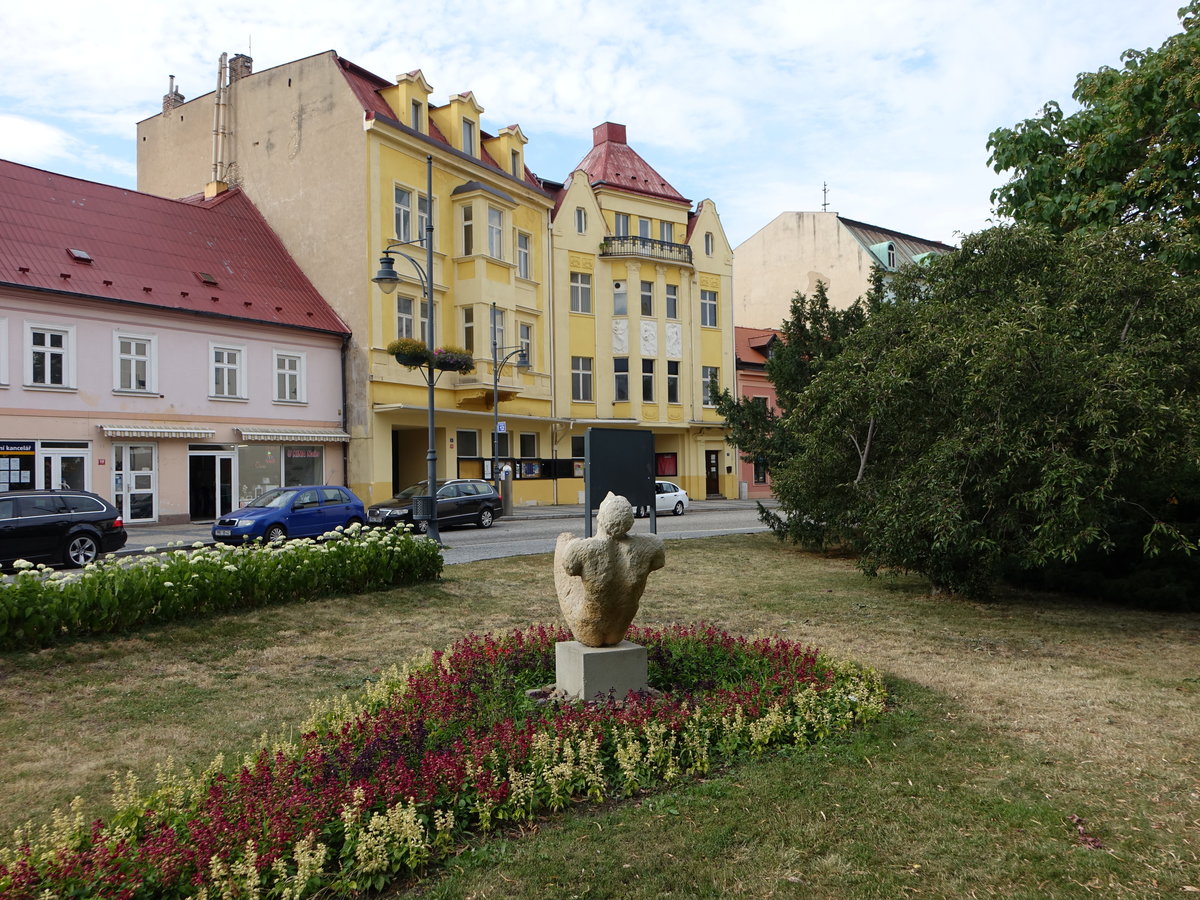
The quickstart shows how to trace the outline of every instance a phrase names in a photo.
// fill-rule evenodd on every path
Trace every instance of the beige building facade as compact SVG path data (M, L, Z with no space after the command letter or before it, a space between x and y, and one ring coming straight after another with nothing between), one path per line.
M825 283L832 307L845 309L870 289L872 268L878 264L887 273L905 264L920 261L927 254L953 251L949 245L849 219L834 212L783 212L734 250L735 317L739 327L777 328L789 314L791 298L798 292L811 295L819 281Z

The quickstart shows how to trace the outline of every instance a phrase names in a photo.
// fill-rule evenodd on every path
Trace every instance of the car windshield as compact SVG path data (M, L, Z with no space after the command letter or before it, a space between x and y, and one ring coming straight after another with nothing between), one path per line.
M397 499L410 499L416 496L427 495L426 484L428 483L423 481L405 488L394 497Z
M261 508L265 507L278 508L285 507L296 492L295 489L280 489L269 490L247 504L247 508Z

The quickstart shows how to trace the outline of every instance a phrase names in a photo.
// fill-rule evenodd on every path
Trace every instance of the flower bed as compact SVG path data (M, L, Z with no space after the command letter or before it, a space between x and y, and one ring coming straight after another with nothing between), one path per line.
M135 898L351 896L401 879L447 855L467 833L480 833L585 799L601 800L707 772L713 765L780 745L808 745L881 715L886 694L876 673L851 664L830 662L811 649L782 639L745 640L706 626L632 630L629 638L649 648L649 682L662 696L631 696L620 702L537 706L525 693L554 679L554 641L569 639L567 632L539 626L501 636L470 636L421 664L390 672L357 697L344 697L312 715L299 740L261 748L228 773L220 759L204 774L161 772L158 787L143 796L131 780L124 785L111 821L86 824L78 808L38 832L19 833L15 847L0 852L0 894L13 900L74 896Z
M354 525L326 534L320 541L302 540L266 545L259 543L236 547L176 548L136 559L111 557L89 565L79 573L65 573L28 563L0 587L0 650L35 649L58 640L117 631L194 616L374 590L438 578L443 567L438 543L411 534L404 528L372 529Z

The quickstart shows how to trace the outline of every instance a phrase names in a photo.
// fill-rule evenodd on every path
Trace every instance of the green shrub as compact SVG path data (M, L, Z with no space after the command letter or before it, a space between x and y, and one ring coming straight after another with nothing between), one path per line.
M322 539L228 547L171 548L139 558L109 558L89 565L78 573L65 573L19 561L16 573L0 586L0 650L32 649L85 635L110 633L183 618L375 590L436 579L444 566L439 544L401 529L369 529L357 525L327 533Z

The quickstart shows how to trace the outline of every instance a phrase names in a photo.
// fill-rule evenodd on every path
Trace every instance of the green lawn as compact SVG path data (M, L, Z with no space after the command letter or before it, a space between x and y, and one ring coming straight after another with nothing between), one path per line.
M665 793L598 807L584 806L470 848L408 890L428 897L973 897L1183 897L1200 882L1200 615L1170 616L1093 606L1054 596L1008 593L987 604L930 596L916 579L868 580L847 561L810 556L756 535L668 543L667 568L651 576L638 623L707 620L739 633L771 632L861 660L886 673L895 708L880 726L815 751L769 756ZM259 611L32 653L0 655L0 826L10 828L83 794L89 809L102 813L110 773L131 769L146 781L165 760L203 768L220 749L234 759L263 732L281 731L304 718L312 701L355 688L378 669L473 631L499 630L558 619L548 556L452 566L438 585Z

